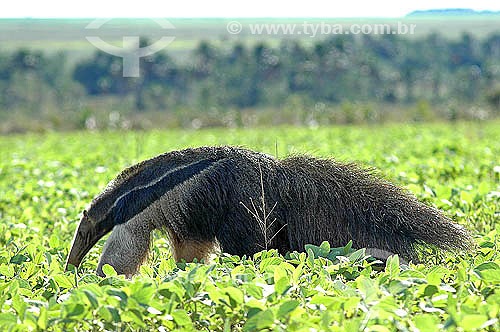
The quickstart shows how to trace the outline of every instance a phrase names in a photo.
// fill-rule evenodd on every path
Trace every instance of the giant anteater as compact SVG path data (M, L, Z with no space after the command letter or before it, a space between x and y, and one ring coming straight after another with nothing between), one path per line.
M166 153L127 168L111 181L104 191L95 198L83 214L66 263L78 267L86 253L105 235L113 230L104 247L98 266L98 274L102 275L102 265L111 264L119 274L134 275L147 256L152 230L159 229L167 231L175 261L205 259L217 242L223 252L239 255L250 255L262 249L268 241L268 248L277 248L281 253L304 250L304 244L318 244L325 240L334 246L342 246L352 240L354 248L368 247L396 253L404 258L418 261L422 248L430 246L448 250L471 248L471 237L467 230L454 223L438 210L422 203L405 190L384 180L371 169L365 169L353 163L341 163L332 159L319 159L307 156L294 156L280 161L264 154L240 148L224 146L220 147L203 147ZM265 237L258 221L248 208L259 202L260 197L264 197L272 222Z

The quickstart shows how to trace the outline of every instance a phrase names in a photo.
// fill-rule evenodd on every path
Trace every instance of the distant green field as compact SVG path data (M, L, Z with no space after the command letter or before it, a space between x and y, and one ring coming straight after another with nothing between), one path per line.
M500 256L498 252L500 225L500 122L486 123L430 124L302 129L292 128L183 131L109 132L84 132L0 137L0 329L7 331L135 331L140 330L289 331L434 331L446 329L453 331L498 331L500 327ZM376 167L391 180L410 189L420 200L443 209L460 224L472 229L478 248L469 255L447 254L435 265L437 257L429 253L429 264L412 265L403 271L395 261L390 261L385 270L376 272L359 251L340 262L319 257L312 251L285 259L273 251L260 253L249 259L221 256L208 265L174 263L166 240L157 233L152 254L140 274L129 281L107 269L107 278L99 278L94 273L103 240L92 250L77 273L62 271L79 214L116 174L126 166L166 151L197 146L220 144L239 145L281 157L294 153L307 153L317 156L333 156L341 160L356 160L365 165Z
M500 15L491 17L473 17L467 18L459 17L427 18L375 19L337 19L333 18L321 19L316 18L290 19L167 19L175 26L175 30L162 30L155 22L145 19L116 19L111 21L98 30L97 34L109 43L121 45L122 36L143 36L155 40L164 35L175 36L176 40L168 46L167 50L180 57L197 45L200 40L207 40L217 43L226 43L230 41L239 41L245 43L254 43L258 41L265 41L271 44L277 44L282 38L292 38L310 42L318 38L325 38L329 35L318 35L314 38L303 34L285 35L281 34L275 35L264 34L260 35L251 35L248 24L266 23L279 24L283 23L300 25L305 22L313 24L327 23L348 26L355 24L389 24L394 25L399 21L406 24L417 24L416 33L409 38L424 36L432 32L437 32L448 38L457 38L464 32L483 37L500 30ZM0 43L3 51L13 50L21 47L39 49L48 52L67 51L74 57L85 57L96 49L84 38L97 33L84 28L93 20L89 19L0 19ZM242 33L235 35L228 33L227 24L232 21L239 21L242 25Z

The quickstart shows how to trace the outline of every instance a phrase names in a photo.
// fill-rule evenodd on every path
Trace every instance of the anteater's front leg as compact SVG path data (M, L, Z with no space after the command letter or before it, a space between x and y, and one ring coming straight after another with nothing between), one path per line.
M104 247L97 268L97 275L104 276L102 268L105 264L111 265L118 274L122 274L130 277L136 274L141 264L146 260L150 246L151 235L152 227L150 223L145 221L137 217L126 223L115 226Z
M209 259L211 254L213 254L220 250L220 249L215 238L211 239L187 238L181 238L170 229L168 229L169 239L172 251L172 254L176 262L180 262L184 261L188 262L192 262L196 259L198 262L202 261L207 262Z

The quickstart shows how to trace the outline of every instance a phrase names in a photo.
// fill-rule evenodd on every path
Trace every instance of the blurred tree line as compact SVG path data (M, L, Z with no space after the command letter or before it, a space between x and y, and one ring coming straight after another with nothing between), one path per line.
M122 76L122 59L99 51L92 58L70 65L65 54L46 55L35 51L19 50L11 54L0 54L0 115L24 114L31 117L42 116L52 118L55 123L66 121L70 118L83 125L100 101L110 98L118 111L127 110L131 113L141 114L148 111L170 113L191 110L201 113L216 108L243 112L248 109L278 110L287 105L321 109L328 105L342 105L342 111L347 114L353 103L393 105L417 105L417 111L425 115L433 105L440 105L452 102L457 105L487 104L493 110L500 109L500 33L481 40L467 34L456 40L448 40L435 33L421 39L408 39L395 35L363 36L342 35L319 41L307 46L296 40L284 40L276 47L268 47L265 42L249 46L238 43L218 47L202 41L187 60L177 62L164 51L140 59L140 78L128 78Z

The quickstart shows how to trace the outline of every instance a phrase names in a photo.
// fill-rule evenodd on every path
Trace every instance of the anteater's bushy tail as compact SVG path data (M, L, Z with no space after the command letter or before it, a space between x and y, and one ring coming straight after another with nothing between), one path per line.
M333 244L343 245L352 239L355 247L375 248L398 254L403 257L416 262L422 261L423 249L432 247L447 250L468 250L473 247L472 238L468 230L454 222L440 211L419 201L408 191L389 182L372 169L363 168L353 163L346 164L331 160L320 160L308 157L300 156L282 161L286 168L291 168L308 175L295 185L305 199L305 205L294 203L297 208L317 218L331 221L317 224L318 228L312 223L304 227L303 222L298 220L289 224L292 247L299 249L306 242L313 243L326 238ZM301 234L298 238L292 234Z
M473 247L472 238L468 230L461 226L455 223L438 209L424 204L420 202L412 195L402 189L386 184L384 188L391 196L387 201L385 216L375 221L380 231L375 232L375 236L384 240L381 244L391 252L399 253L405 258L414 260L416 262L421 261L423 253L422 249L433 247L450 251L461 250L467 251Z

